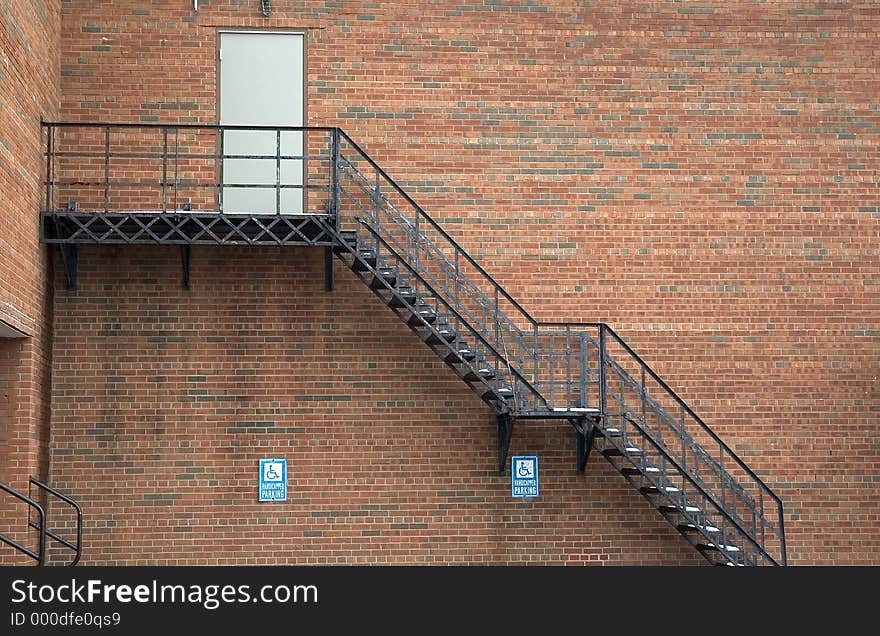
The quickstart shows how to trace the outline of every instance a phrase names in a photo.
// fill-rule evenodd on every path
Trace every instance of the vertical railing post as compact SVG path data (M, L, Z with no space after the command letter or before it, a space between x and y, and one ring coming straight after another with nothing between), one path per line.
M224 178L224 171L225 151L224 147L225 141L225 130L221 127L219 130L219 153L218 158L219 164L218 205L218 211L223 215ZM167 129L165 129L166 135L166 146L167 144Z
M572 376L571 353L571 331L570 324L566 324L566 348L565 352L566 360L566 378L565 403L563 406L569 406L573 403L572 396Z
M587 366L588 362L587 351L587 338L586 333L581 332L580 337L580 402L578 406L584 408L588 406L588 373Z
M281 130L276 128L276 215L281 215Z
M104 177L104 212L109 214L109 174L110 152L110 127L105 125L105 154Z
M599 327L599 392L600 416L604 418L606 415L606 402L607 398L606 375L607 353L606 348L606 328L603 322Z
M497 349L499 343L500 333L499 308L499 291L496 285L494 296L494 310L495 340L494 345Z
M340 152L339 143L340 141L339 128L334 127L331 134L331 190L330 195L332 219L335 228L338 232L340 228L339 193L339 160Z
M39 521L38 565L43 566L45 563L46 535L46 514L42 506L37 506L35 507L39 516L40 522Z
M162 130L163 143L162 158L162 211L163 213L167 212L167 133L168 135L167 127L163 127Z
M782 564L787 566L787 558L785 537L783 508L781 500L777 502L777 506L779 525L779 536L781 545L782 559Z
M53 141L54 127L49 124L46 128L46 172L45 195L45 211L53 211L52 202L53 163Z
M539 341L538 324L536 321L533 325L534 342L533 355L533 359L534 367L533 386L538 389L539 383Z

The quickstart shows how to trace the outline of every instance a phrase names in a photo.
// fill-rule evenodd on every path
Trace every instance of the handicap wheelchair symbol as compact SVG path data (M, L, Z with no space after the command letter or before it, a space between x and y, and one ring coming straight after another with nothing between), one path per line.
M526 461L518 460L516 469L517 475L522 478L530 478L534 477L534 464L530 461Z
M265 481L280 481L282 478L281 469L281 465L276 463L269 463L265 465Z

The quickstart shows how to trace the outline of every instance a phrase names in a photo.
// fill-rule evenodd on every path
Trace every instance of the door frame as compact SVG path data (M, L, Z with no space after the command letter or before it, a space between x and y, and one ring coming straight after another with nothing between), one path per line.
M281 29L245 27L241 28L229 27L215 28L215 123L221 126L221 42L223 33L258 34L299 35L303 36L302 47L303 51L302 60L302 76L303 80L302 93L302 127L308 127L308 42L309 28L285 28ZM307 146L307 133L303 133L303 140L303 214L308 208L308 161L305 157ZM222 167L222 159L217 162L215 180L218 185L221 181ZM222 188L218 188L216 195L218 212L225 214L220 208L219 202Z

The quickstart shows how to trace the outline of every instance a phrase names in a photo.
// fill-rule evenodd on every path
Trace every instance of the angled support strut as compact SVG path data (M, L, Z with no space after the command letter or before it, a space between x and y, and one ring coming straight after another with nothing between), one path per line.
M498 467L499 475L503 475L507 461L508 454L513 430L513 419L509 413L502 413L497 416L498 432Z
M577 474L584 474L586 465L591 452L597 431L594 420L590 418L583 418L585 419L573 422L576 432Z

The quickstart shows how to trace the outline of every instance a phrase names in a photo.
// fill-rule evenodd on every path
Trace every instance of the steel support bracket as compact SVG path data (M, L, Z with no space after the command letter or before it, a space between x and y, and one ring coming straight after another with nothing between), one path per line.
M586 465L592 449L597 432L596 422L591 417L572 421L576 431L577 474L584 474Z
M332 292L334 287L333 262L333 248L327 245L324 252L325 282L325 291Z
M513 430L513 419L509 412L497 415L498 435L498 469L499 475L503 475L507 461L508 454Z
M190 290L190 272L191 250L191 245L187 244L183 244L181 247L182 273L182 285L185 290Z
M66 276L68 288L70 290L75 290L77 286L78 256L78 244L59 244L63 264Z

